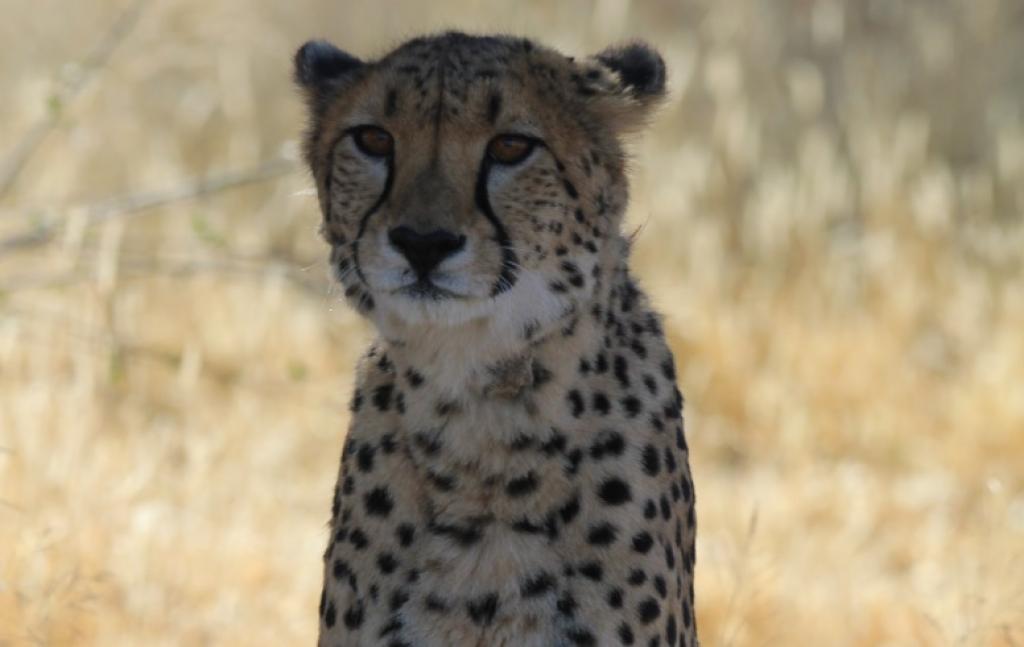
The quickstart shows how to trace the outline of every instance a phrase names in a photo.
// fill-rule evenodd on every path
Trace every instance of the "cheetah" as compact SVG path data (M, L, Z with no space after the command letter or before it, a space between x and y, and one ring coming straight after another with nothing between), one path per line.
M295 54L295 78L309 110L303 153L315 180L332 272L343 287L346 301L373 324L378 337L360 361L332 507L319 612L319 647L410 646L550 647L599 645L696 646L694 609L695 503L674 362L659 318L628 270L629 239L620 232L628 191L622 138L643 126L665 93L665 65L657 52L643 43L626 44L577 61L528 39L449 32L410 40L376 61L363 61L324 41L309 41Z

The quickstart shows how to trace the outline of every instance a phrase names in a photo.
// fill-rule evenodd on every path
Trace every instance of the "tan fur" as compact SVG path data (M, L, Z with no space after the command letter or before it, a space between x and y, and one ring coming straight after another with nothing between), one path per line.
M628 193L619 136L643 123L662 92L658 77L648 90L631 85L611 54L578 62L522 39L443 35L409 42L385 57L306 88L314 113L306 151L317 184L332 263L351 303L375 324L381 337L362 362L333 510L321 610L321 645L508 645L628 644L627 633L638 644L697 644L692 609L693 497L672 359L659 323L627 271L628 245L619 232ZM466 248L438 265L436 281L456 298L415 298L403 291L410 269L388 241L387 231L399 226L457 231L466 237ZM519 166L484 166L488 141L502 133L527 134L544 142ZM391 161L368 159L345 133L363 124L384 128L395 138ZM494 218L481 204L481 190Z

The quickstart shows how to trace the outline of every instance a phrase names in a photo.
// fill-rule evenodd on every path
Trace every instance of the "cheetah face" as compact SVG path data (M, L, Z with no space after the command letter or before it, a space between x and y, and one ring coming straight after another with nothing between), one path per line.
M574 313L601 284L603 270L615 248L626 191L620 135L641 122L664 89L664 71L660 56L641 44L608 51L580 63L522 39L478 37L449 33L412 41L379 60L365 63L320 40L305 44L296 55L296 77L306 96L311 116L305 153L317 182L325 239L331 244L331 264L351 303L377 322L396 319L411 325L455 326L478 319L502 321L529 331Z

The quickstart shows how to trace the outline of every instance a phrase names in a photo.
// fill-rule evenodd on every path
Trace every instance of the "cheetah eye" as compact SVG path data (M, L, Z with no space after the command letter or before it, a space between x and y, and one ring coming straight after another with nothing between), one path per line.
M487 154L495 162L506 165L513 165L522 162L532 151L535 145L535 141L527 136L507 134L497 136L490 141L487 148Z
M392 136L384 129L374 126L361 126L353 132L353 137L356 144L360 151L369 156L374 157L386 157L392 155L394 148L394 141Z

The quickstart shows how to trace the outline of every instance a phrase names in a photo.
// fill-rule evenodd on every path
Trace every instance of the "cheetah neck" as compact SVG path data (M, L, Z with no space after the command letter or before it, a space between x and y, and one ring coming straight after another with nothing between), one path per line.
M556 310L545 319L529 319L527 324L518 321L508 322L516 316L508 313L492 318L472 321L453 327L421 325L397 335L382 333L379 344L395 364L399 374L419 373L427 387L416 395L461 404L472 401L505 404L526 401L528 392L539 382L568 380L577 367L569 359L595 351L607 334L606 314L610 312L614 295L623 291L631 282L625 263L625 243L623 253L609 262L613 269L605 273L611 280L599 281L589 297Z

